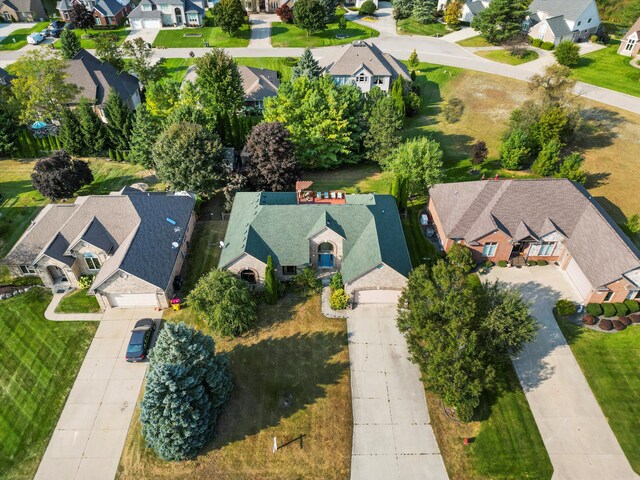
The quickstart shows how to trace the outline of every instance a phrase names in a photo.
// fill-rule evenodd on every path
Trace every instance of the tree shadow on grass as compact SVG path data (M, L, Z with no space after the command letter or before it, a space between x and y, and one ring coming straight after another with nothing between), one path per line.
M107 178L103 180L94 181L77 192L77 195L87 195L106 194L141 181L140 178L130 174L125 174L116 178Z
M611 174L608 172L599 172L595 173L587 173L587 178L584 186L588 189L600 187L608 184L608 180Z
M267 428L278 425L282 419L287 418L324 397L328 386L339 382L347 372L349 365L347 361L332 361L333 357L347 348L345 333L316 332L303 334L299 333L283 338L267 338L252 345L239 345L228 352L234 383L234 390L218 424L216 437L206 450L217 449L255 434Z
M574 144L583 148L604 148L611 145L618 136L617 127L628 121L618 113L604 108L587 108L582 111L583 127L578 129Z

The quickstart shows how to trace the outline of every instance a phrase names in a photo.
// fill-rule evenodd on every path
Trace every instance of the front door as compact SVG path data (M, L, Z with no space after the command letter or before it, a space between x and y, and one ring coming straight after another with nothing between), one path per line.
M47 267L47 270L53 283L56 284L63 282L67 282L68 280L63 270L56 266L52 265Z
M175 12L176 24L178 25L182 25L182 16L180 8L175 8Z
M334 257L333 254L329 253L320 253L319 256L318 267L321 268L333 268L334 261Z
M520 242L513 245L512 254L513 255L521 255L525 248L525 244L524 242Z

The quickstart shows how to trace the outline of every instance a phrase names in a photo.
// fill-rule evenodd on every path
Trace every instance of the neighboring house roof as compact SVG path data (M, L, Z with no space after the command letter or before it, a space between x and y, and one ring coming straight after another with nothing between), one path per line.
M106 17L111 17L115 16L127 7L117 0L99 0L93 8L101 14Z
M184 5L185 13L193 13L204 14L205 12L203 8L196 4L188 0L185 0Z
M50 205L45 208L6 257L5 262L11 265L34 265L42 256L47 256L71 266L77 259L71 255L70 249L82 240L106 252L110 256L103 264L97 275L92 288L96 288L120 269L162 289L167 289L179 250L172 243L182 244L195 202L191 196L185 194L161 193L147 193L124 188L121 192L110 195L79 197L73 205ZM176 225L169 222L167 218L171 219Z
M102 62L82 48L75 57L68 62L67 73L68 73L67 82L77 85L81 90L72 103L78 103L83 97L98 105L104 104L111 89L115 90L125 103L138 91L139 83L135 77L125 72L118 72L110 63Z
M16 77L10 74L5 70L1 68L0 69L0 85L10 85L12 81Z
M640 252L603 209L582 186L565 179L542 179L538 180L513 180L464 182L434 185L430 190L430 195L446 237L472 242L498 229L516 241L529 233L535 238L539 238L555 230L567 238L564 242L570 253L593 286L598 288L621 278L624 274L640 267Z
M33 4L35 0L0 0L0 6L4 5L10 9L16 12L32 12L32 11L36 12L39 10Z
M240 74L245 95L245 99L251 101L259 101L269 97L276 96L280 83L276 71L267 69L243 66L238 66L238 70ZM189 82L194 83L197 77L196 65L193 65L188 68L182 83Z
M551 30L555 37L561 37L569 34L573 31L569 26L564 16L559 16L555 17L547 18L546 22Z
M333 76L352 76L363 67L367 69L375 76L390 76L393 78L400 76L410 80L410 75L408 69L391 55L382 52L377 46L361 41L356 41L348 45L339 47L336 53L332 56L324 57L320 59L320 63L325 72Z
M487 9L486 8L485 4L481 1L477 0L479 1L468 1L467 0L466 5L470 12L474 15L480 14L483 10Z
M296 204L296 193L273 192L251 193L242 192L236 194L233 205L219 264L222 269L245 253L265 262L270 254L276 264L297 266L309 263L309 238L328 228L343 237L343 254L341 270L344 281L349 282L384 263L404 276L408 276L411 269L411 264L394 198L388 195L346 195L346 204Z
M640 38L640 16L638 19L633 25L626 33L622 39L622 41L626 40L633 35L635 34L637 35L635 36Z
M71 10L71 7L73 3L73 0L58 0L56 8L60 11L67 11Z
M550 17L564 16L566 20L575 21L595 0L533 0L529 7L529 11L533 13L540 12L545 12L549 18Z

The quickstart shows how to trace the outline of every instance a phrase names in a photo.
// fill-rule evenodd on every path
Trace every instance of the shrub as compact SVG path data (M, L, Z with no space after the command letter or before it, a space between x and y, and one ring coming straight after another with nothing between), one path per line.
M445 119L447 123L454 123L458 121L462 115L464 111L464 103L460 98L454 97L447 101L443 108L443 112Z
M78 283L81 289L88 289L92 284L94 280L95 276L91 275L83 275L78 279Z
M596 316L590 315L588 314L584 316L583 320L582 320L584 324L592 326L597 324L599 320L600 319Z
M371 15L375 12L377 8L375 4L372 0L366 0L361 6L359 10L359 13L363 15Z
M623 325L628 326L632 324L632 320L627 316L622 316L624 317L620 317L619 320Z
M629 311L629 313L635 313L640 311L640 304L635 300L625 300L624 303L627 307Z
M265 282L264 299L266 303L272 305L276 303L278 299L279 295L279 283L275 271L273 264L273 260L271 254L267 258L267 265L265 271Z
M534 38L531 42L531 46L539 48L541 46L542 42L542 40L538 38Z
M574 315L576 312L576 306L570 300L562 299L557 301L556 305L556 309L559 315L563 317Z
M640 323L640 314L630 314L629 317L633 323Z
M491 268L495 265L493 261L488 260L484 263L484 267L487 268Z
M544 266L548 265L548 261L544 260L538 260L537 263L538 266Z
M340 16L338 19L338 26L341 30L345 30L347 27L347 20L343 17L345 16Z
M334 310L343 310L348 307L349 299L349 295L345 293L345 291L341 288L335 290L331 293L330 302L330 307Z
M605 317L612 317L616 316L616 309L614 305L609 303L606 303L602 305L604 318Z
M619 320L612 320L612 324L613 328L617 331L621 331L625 329L627 327Z
M334 274L330 281L330 286L331 292L335 292L335 291L340 289L344 289L344 287L341 272L336 272L338 273Z
M612 330L613 326L612 321L607 319L601 319L598 325L601 330L608 331Z
M526 262L527 266L532 267L532 266L536 266L538 265L536 261L531 260Z
M555 47L554 43L550 42L542 42L542 43L540 47L545 50L550 51L554 49Z
M310 267L306 267L302 272L298 274L293 278L293 282L296 287L302 292L306 295L312 295L318 293L321 289L321 284L320 280L316 279L316 271Z
M554 55L558 63L565 66L570 67L577 66L580 60L580 47L572 41L566 40L561 42L555 50Z
M603 310L601 304L591 303L586 306L586 309L587 313L593 316L598 316L603 314Z
M597 43L598 41L598 36L596 35L591 35L589 39L590 42L593 43Z
M629 313L629 310L627 306L623 303L616 303L612 304L614 305L616 312L616 316L620 317L625 316Z
M506 260L500 260L499 262L498 260L498 265L501 267L507 267L508 263Z

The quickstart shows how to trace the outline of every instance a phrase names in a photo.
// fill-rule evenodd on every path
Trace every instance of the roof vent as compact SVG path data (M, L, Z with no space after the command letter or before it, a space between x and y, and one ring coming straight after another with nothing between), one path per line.
M179 247L179 243L177 242L172 242L171 246L172 246L173 249L177 249Z

